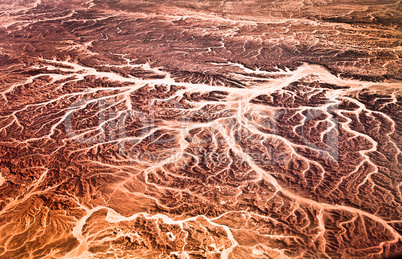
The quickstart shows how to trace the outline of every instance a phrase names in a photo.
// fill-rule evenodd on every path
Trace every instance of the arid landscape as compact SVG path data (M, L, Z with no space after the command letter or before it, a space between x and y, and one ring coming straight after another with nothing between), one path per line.
M215 0L186 1L172 0L0 0L0 259L41 258L149 259L158 258L194 259L287 258L398 258L402 250L402 1L390 0L298 0L251 0L237 1Z

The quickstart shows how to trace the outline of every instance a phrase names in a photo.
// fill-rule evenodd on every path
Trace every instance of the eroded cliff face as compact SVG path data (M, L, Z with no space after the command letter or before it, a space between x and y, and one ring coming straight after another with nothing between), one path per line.
M7 0L0 3L0 258L388 258L402 253L402 165L401 2L392 1L225 1L154 1Z

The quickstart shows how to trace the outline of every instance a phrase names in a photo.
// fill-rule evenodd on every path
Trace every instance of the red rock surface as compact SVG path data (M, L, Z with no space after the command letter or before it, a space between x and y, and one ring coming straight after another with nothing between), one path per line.
M7 0L0 3L0 258L317 258L391 258L402 254L402 136L401 1L224 1L50 0Z

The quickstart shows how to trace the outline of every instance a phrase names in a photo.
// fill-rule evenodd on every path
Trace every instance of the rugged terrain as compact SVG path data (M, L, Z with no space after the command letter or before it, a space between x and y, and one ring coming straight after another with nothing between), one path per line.
M0 258L331 258L391 258L402 253L402 1L332 0L269 1L253 0L237 1L39 0L2 0L0 4Z

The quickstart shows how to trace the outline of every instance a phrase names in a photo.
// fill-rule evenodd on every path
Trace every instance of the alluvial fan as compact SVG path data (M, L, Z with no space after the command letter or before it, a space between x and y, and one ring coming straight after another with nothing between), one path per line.
M155 0L2 0L0 4L0 258L125 258L394 258L402 253L402 1L288 0L201 1Z

